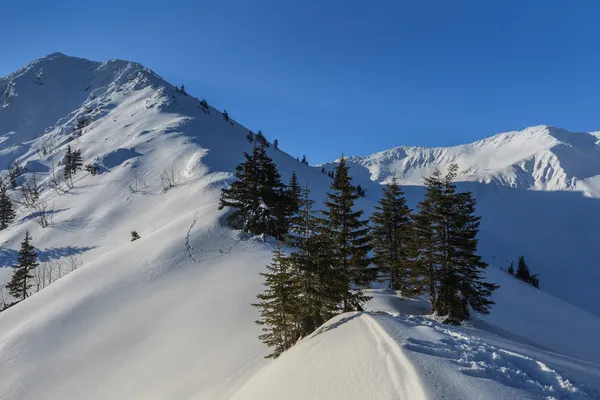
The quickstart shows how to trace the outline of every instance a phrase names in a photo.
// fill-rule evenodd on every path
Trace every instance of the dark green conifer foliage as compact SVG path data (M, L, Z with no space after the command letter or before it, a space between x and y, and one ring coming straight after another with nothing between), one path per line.
M68 145L66 154L65 155L63 159L64 170L63 173L65 180L70 180L72 176L73 172L72 170L73 158L73 152L70 145Z
M307 160L306 155L303 155L301 162L306 165L308 165L308 161Z
M14 209L12 202L8 194L8 189L5 185L0 183L0 230L6 229L10 223L12 223L16 215Z
M323 218L324 234L331 239L333 246L333 253L337 267L341 272L341 282L345 290L343 298L343 305L344 311L362 310L362 303L368 299L360 289L366 287L376 276L376 270L369 268L370 261L368 254L371 249L368 236L368 220L360 220L363 210L354 211L354 203L359 197L354 186L352 185L348 167L343 156L335 170L335 177L331 184L325 203L326 210L322 211Z
M28 231L27 232L21 246L17 260L18 264L13 266L13 273L11 281L6 286L10 294L19 302L27 298L29 294L29 290L33 284L32 280L33 278L32 270L39 265L37 262L37 253L35 248L31 243L31 237Z
M374 252L374 264L378 267L379 275L389 282L389 287L395 290L400 290L404 294L408 293L407 286L409 280L410 252L409 246L412 233L412 223L409 210L403 193L394 176L391 183L384 187L382 196L371 217L371 242Z
M257 296L259 302L252 305L259 309L261 319L255 322L262 327L263 333L258 338L274 350L265 358L275 358L291 347L299 339L299 332L296 315L299 301L297 280L293 270L290 258L286 256L279 242L278 247L274 250L272 263L267 266L267 272L259 274L264 278L265 291Z
M342 300L346 288L342 286L343 280L340 274L340 269L335 267L335 260L333 256L333 244L329 237L323 232L323 228L314 208L314 202L310 197L310 191L307 185L301 192L298 211L291 217L289 230L286 241L293 251L290 255L297 276L299 292L298 319L301 337L308 335L333 316L339 312L338 305Z
M509 274L514 275L515 275L514 264L512 261L507 271Z
M273 145L274 149L278 149L279 147L279 143L277 139L275 139L273 143Z
M520 256L518 262L517 270L515 276L519 279L534 286L534 287L539 288L539 281L538 274L531 274L528 266L525 261L524 256Z
M222 112L224 120L228 122L229 122L230 119L228 114L226 110L224 108L223 114Z
M269 147L269 144L267 140L263 134L261 130L260 129L256 135L256 140L258 143L258 144L267 148Z
M250 131L249 131L246 137L249 142L252 143L254 142L254 134Z
M286 232L286 213L289 206L287 197L276 166L272 160L266 153L264 146L255 145L252 154L244 153L245 161L236 167L236 179L229 188L222 189L219 209L230 207L235 209L228 218L230 225L236 229L240 229L253 234L265 234L280 238Z
M477 237L480 217L475 215L475 200L470 192L457 193L453 180L456 176L457 166L451 164L448 174L443 178L438 170L425 180L426 186L425 198L418 206L419 212L414 216L413 255L416 259L412 283L423 292L428 293L432 306L432 311L448 316L446 322L457 323L469 318L469 306L479 313L489 313L489 307L494 303L488 299L497 286L483 281L481 274L487 266L476 253L478 241Z
M71 165L70 167L73 175L75 175L77 171L79 171L83 169L83 161L81 153L81 150L75 150L72 157L71 161Z

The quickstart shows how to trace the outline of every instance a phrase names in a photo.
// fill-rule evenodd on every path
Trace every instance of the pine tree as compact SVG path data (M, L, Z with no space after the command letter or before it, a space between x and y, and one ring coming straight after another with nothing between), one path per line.
M5 184L0 184L0 230L3 230L7 228L9 224L13 221L16 215L12 202L8 194L8 189Z
M204 113L209 113L209 110L207 102L204 98L203 100L200 101L200 106L203 110Z
M69 181L71 178L73 174L72 166L73 164L73 152L70 145L68 145L66 154L65 155L63 159L64 170L63 173L65 180Z
M359 196L364 198L366 196L366 192L365 190L361 185L357 185L356 187L356 191Z
M488 266L477 253L479 225L481 217L475 215L476 207L476 201L471 192L463 192L455 195L453 199L456 212L454 223L454 229L449 232L451 248L449 260L449 266L451 279L455 279L458 285L452 288L452 300L453 307L449 307L449 316L459 321L469 318L469 307L480 314L488 314L494 302L489 299L490 295L500 286L484 281L482 274Z
M180 93L187 96L187 92L185 90L184 84L182 84L180 89Z
M224 108L223 114L222 112L224 120L228 122L229 122L230 119L228 114L226 110Z
M274 149L278 149L279 143L277 139L276 138L273 142L273 145Z
M141 238L141 237L138 232L134 230L134 231L131 232L131 241L135 241Z
M341 278L340 269L335 267L335 260L333 256L333 243L326 234L314 208L314 202L310 197L310 191L307 185L301 192L298 211L290 219L289 233L286 237L286 241L293 250L290 255L298 281L299 299L297 317L300 327L300 336L303 337L308 335L338 312L338 305L342 300L346 289Z
M254 134L250 131L249 131L246 137L249 142L252 143L254 142Z
M518 260L518 264L517 269L515 276L519 279L534 286L534 287L539 288L539 277L538 279L539 274L531 274L530 270L528 266L525 261L524 256L520 256Z
M303 155L301 162L304 164L308 165L308 161L307 160L306 155Z
M255 146L251 155L244 153L245 161L236 167L236 179L229 188L224 188L221 193L219 209L230 207L235 209L228 218L230 225L236 229L242 229L247 232L258 235L263 234L279 237L286 232L286 212L289 206L287 197L275 164L267 154L263 146Z
M517 270L515 276L519 279L525 282L529 281L531 275L528 267L525 261L524 256L520 256L518 260Z
M288 216L292 216L294 214L298 212L300 204L302 193L302 189L298 182L297 176L295 171L293 171L290 177L290 179L286 188L286 193L289 203Z
M418 205L419 211L414 217L413 253L416 260L412 282L423 292L428 293L432 306L432 311L448 316L446 322L457 323L469 317L469 306L479 313L488 313L493 302L488 299L497 286L483 281L481 275L487 266L476 253L478 241L476 237L479 229L479 217L475 215L475 200L470 192L456 193L456 186L452 183L457 171L457 165L451 165L447 175L442 179L440 171L435 171L431 177L426 178L425 182L427 186L424 200Z
M6 286L10 294L19 302L27 298L29 290L33 284L32 279L33 279L32 270L38 266L37 259L37 253L35 247L30 243L31 237L28 231L27 232L21 246L17 260L18 264L13 267L13 273L11 281Z
M299 331L296 316L298 301L298 288L295 275L294 275L290 258L286 256L280 244L274 251L272 263L267 266L267 272L259 274L264 277L265 291L257 296L259 303L253 304L260 311L260 320L255 322L262 327L263 333L258 338L274 350L265 358L276 358L295 343L299 337Z
M384 187L382 196L371 217L371 242L374 252L374 263L378 268L380 275L389 281L389 288L407 293L407 288L410 259L409 243L412 232L412 223L409 210L403 193L394 176L390 185Z
M81 153L81 150L75 150L73 153L71 160L71 166L70 166L72 173L72 175L75 175L77 171L79 171L83 169L83 161Z
M368 299L360 289L367 286L375 277L376 270L369 268L370 261L368 254L371 248L368 236L368 221L359 219L364 212L353 210L354 203L359 197L356 192L356 188L352 185L348 167L343 155L335 171L335 177L331 184L325 203L326 209L322 211L325 234L331 239L334 247L333 252L336 262L342 273L341 279L345 292L343 298L344 311L362 310L362 303Z
M515 275L514 264L512 261L507 271L509 274L514 275Z
M259 145L263 146L267 148L269 147L269 144L262 132L260 129L256 135L256 140L259 144Z

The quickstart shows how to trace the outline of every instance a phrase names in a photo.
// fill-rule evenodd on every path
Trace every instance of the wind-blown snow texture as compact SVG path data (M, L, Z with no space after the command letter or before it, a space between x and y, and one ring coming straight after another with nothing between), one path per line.
M62 195L45 189L41 198L54 206L53 225L41 229L28 211L20 208L16 223L0 233L2 266L10 266L26 230L30 231L43 260L61 260L76 253L85 261L82 267L0 315L0 399L132 399L401 398L441 398L446 392L462 398L535 398L541 396L569 399L598 399L600 350L599 294L594 289L600 272L592 266L598 252L592 229L599 210L596 199L557 189L581 190L594 197L594 143L588 143L593 134L574 134L543 127L488 139L480 154L473 144L465 150L421 150L427 161L403 170L403 182L418 183L418 175L456 159L487 159L488 164L462 178L477 181L487 177L496 184L466 183L478 196L483 217L482 250L493 264L488 277L502 285L492 314L474 322L475 328L448 328L424 317L426 305L377 291L367 314L341 315L273 363L262 359L268 351L258 339L257 313L250 305L262 288L259 273L269 261L272 244L234 232L222 225L225 212L217 210L219 192L250 145L246 139L247 129L234 121L226 123L217 109L205 114L197 99L174 92L174 87L140 64L117 60L98 63L54 53L0 79L0 169L15 160L29 170L19 181L31 179L34 173L47 185L53 168L59 173L67 144L82 151L85 162L98 164L100 175L77 173L74 190ZM294 169L302 181L308 181L316 199L322 199L331 180L317 168L303 165L282 150L268 149L286 181ZM352 159L352 173L368 192L358 206L371 210L390 164L382 157L374 169L366 170L361 159ZM495 268L524 253L534 271L541 273L542 288L557 296L531 288ZM525 173L513 179L502 171L527 156L540 163L545 151L553 172L538 173L530 186L523 186ZM159 178L163 171L176 171L177 185L165 192ZM422 188L406 188L413 205L420 198ZM140 239L130 243L130 231L139 231ZM11 270L1 268L5 279Z

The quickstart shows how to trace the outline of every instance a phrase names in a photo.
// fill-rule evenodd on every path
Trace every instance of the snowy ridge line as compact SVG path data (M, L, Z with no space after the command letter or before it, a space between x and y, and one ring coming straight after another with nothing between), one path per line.
M387 372L396 391L403 394L402 398L409 398L412 400L424 400L427 398L420 379L415 369L398 344L370 314L365 313L360 316L366 323L367 328L371 331L373 337L377 343L377 351L386 361Z
M403 340L402 348L410 351L436 357L447 359L458 365L462 373L469 376L494 380L507 386L517 388L547 399L576 400L600 400L600 391L585 384L579 384L565 377L563 373L551 368L545 363L528 356L490 344L475 335L468 335L448 327L426 317L409 315L405 317L384 312L378 312L374 314L398 323L408 323L431 328L444 336L436 341L419 338L409 337Z

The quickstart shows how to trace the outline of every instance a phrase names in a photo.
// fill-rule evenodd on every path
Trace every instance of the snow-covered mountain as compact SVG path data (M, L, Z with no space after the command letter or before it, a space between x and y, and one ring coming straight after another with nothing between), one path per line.
M459 165L459 180L498 184L506 187L539 190L577 190L589 195L596 195L595 178L600 175L600 134L596 132L588 133L573 133L559 128L542 125L519 131L503 133L465 145L445 148L432 148L401 146L363 157L357 156L347 158L352 162L367 169L371 179L380 182L386 182L395 173L397 177L407 184L421 184L423 176L428 176L435 168L442 169L453 162Z
M259 274L270 260L272 244L228 229L222 222L226 211L216 209L219 192L251 145L246 139L248 129L235 121L226 121L217 109L202 110L198 99L177 92L174 87L140 64L117 60L97 63L56 53L33 62L0 80L0 169L14 162L28 169L18 179L19 185L36 177L44 186L41 199L52 209L53 223L41 228L32 211L20 207L16 222L0 233L2 265L11 266L26 230L30 230L41 261L63 265L75 254L83 265L0 315L0 399L310 399L525 398L600 399L600 297L595 289L600 275L594 263L599 258L595 222L600 215L598 200L560 189L574 189L584 179L593 187L593 134L573 134L547 127L497 136L463 148L403 151L425 159L401 170L404 182L418 183L418 175L455 160L464 169L473 168L464 186L476 192L482 216L481 250L492 265L487 278L500 284L492 314L473 321L473 327L448 328L424 316L428 305L376 290L366 313L340 315L274 362L262 359L269 352L258 339L257 312L250 305L263 287ZM369 213L379 194L379 182L384 180L395 162L404 166L401 150L395 149L368 164L367 159L353 158L352 174L368 193L359 205ZM309 184L317 201L323 198L331 180L317 167L308 167L286 153L284 141L280 150L268 150L286 181L292 171ZM73 188L64 194L50 189L53 173L60 175L67 144L82 151L85 163L96 163L101 174L77 173ZM523 253L536 273L541 273L542 290L536 290L497 269ZM511 166L540 163L545 153L553 173L538 173L530 185L520 186L526 178L509 180ZM405 187L413 205L421 197L421 187ZM576 183L560 187L562 173ZM130 231L137 230L142 238L131 243ZM10 268L0 269L6 279ZM165 178L174 186L165 188Z

